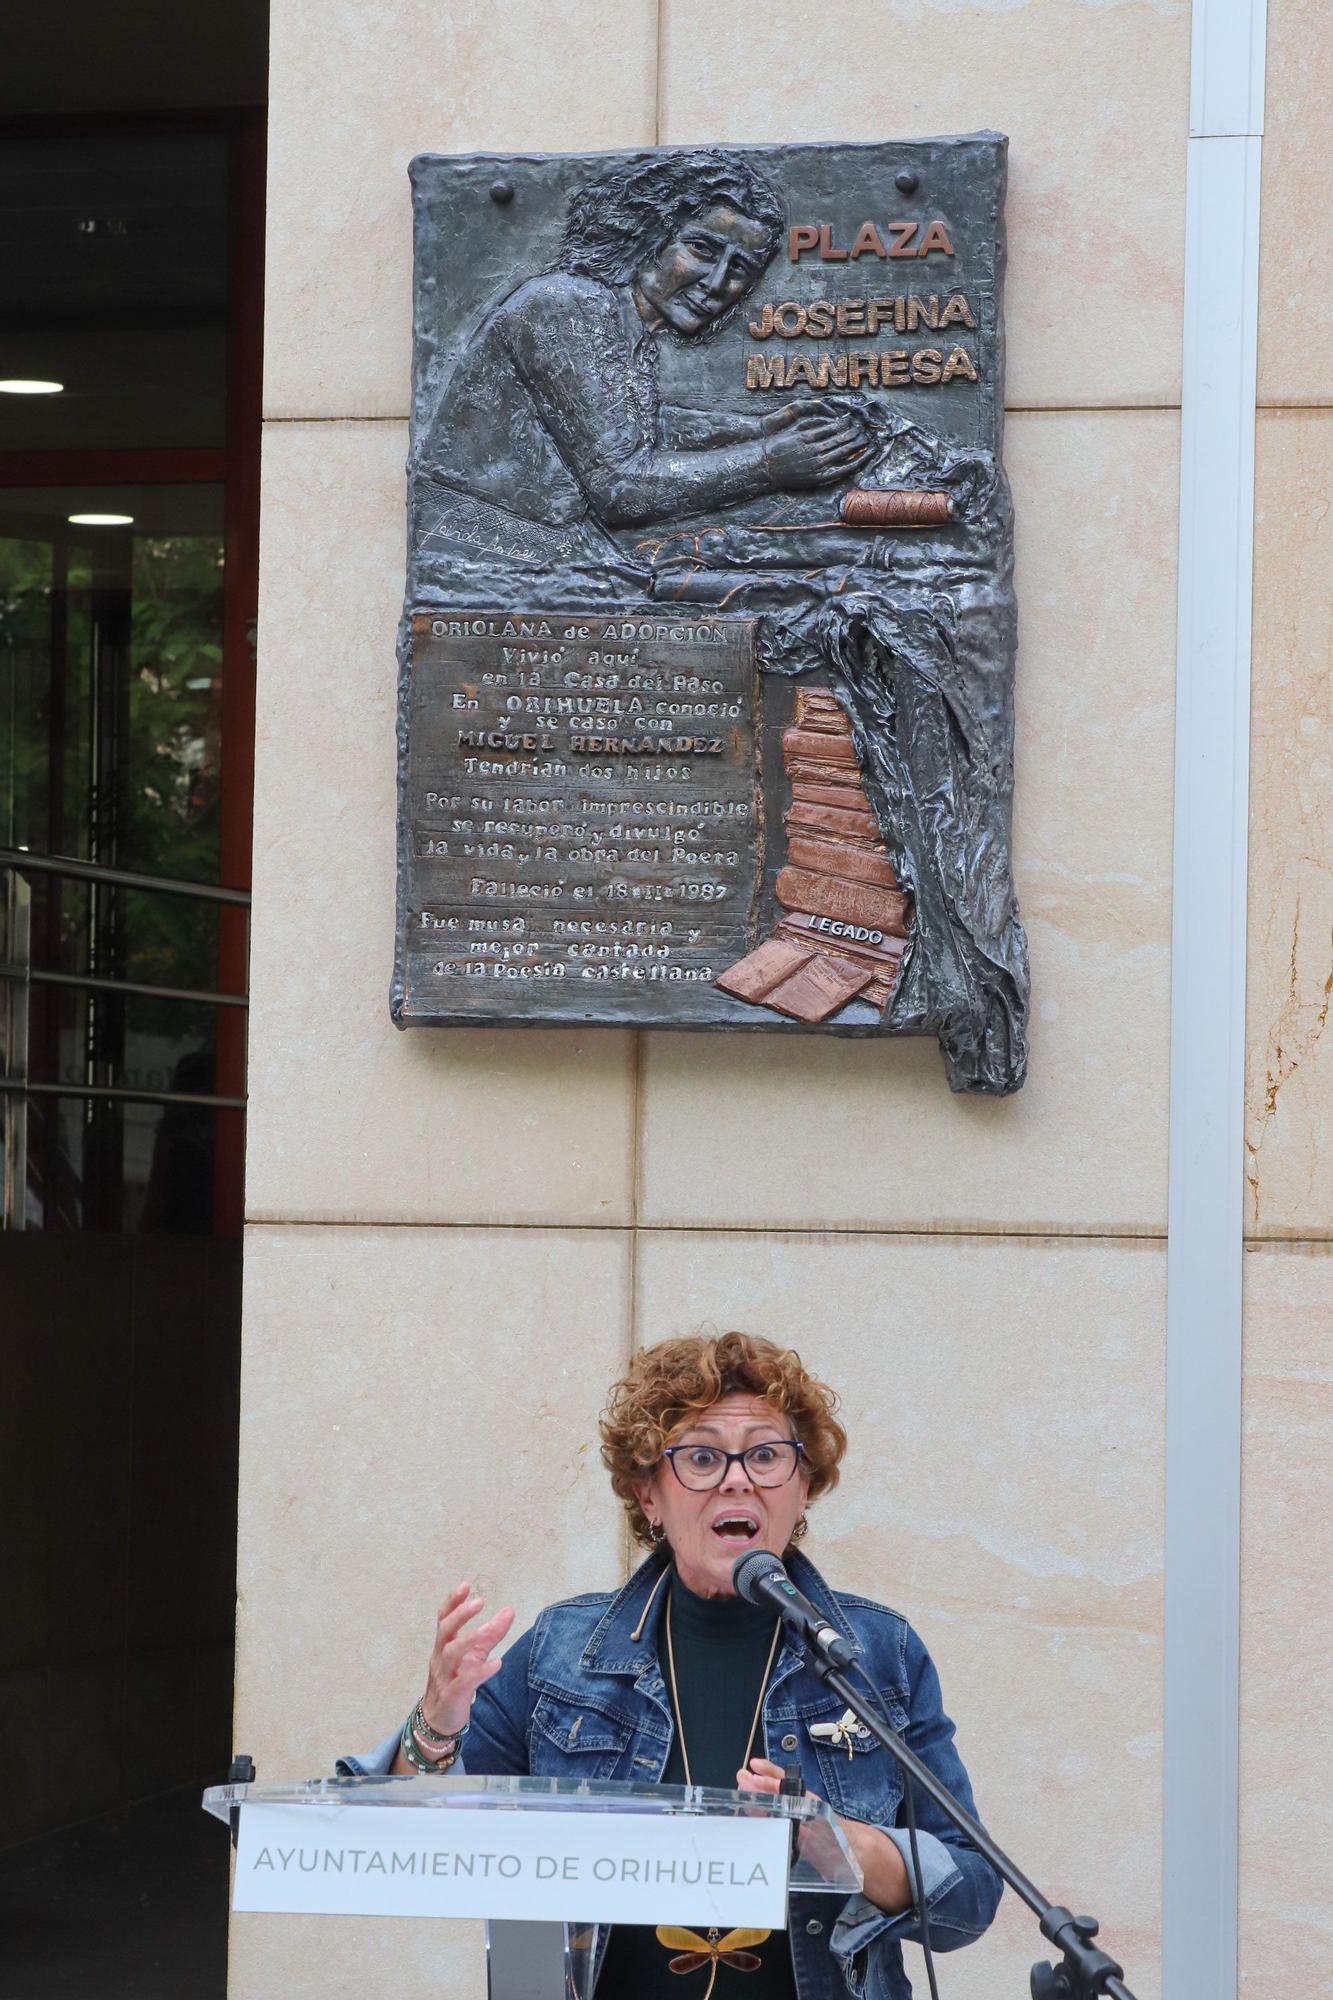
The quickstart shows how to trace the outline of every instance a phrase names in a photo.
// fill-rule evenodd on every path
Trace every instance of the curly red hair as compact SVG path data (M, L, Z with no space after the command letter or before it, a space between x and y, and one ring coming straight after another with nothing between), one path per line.
M632 1536L643 1546L652 1546L649 1524L633 1488L650 1476L665 1449L721 1397L738 1392L762 1398L787 1417L803 1446L811 1501L836 1485L847 1436L837 1418L838 1400L834 1390L808 1373L797 1353L760 1336L728 1331L670 1339L636 1352L624 1377L613 1386L600 1422L601 1455L616 1494L626 1509Z

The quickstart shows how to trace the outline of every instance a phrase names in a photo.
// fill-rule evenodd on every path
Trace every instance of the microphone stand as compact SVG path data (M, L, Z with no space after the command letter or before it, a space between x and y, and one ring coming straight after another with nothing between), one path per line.
M1037 1917L1043 1936L1060 1950L1063 1960L1058 1966L1044 1960L1033 1965L1029 1980L1032 2000L1094 2000L1103 1993L1115 2000L1136 2000L1123 1980L1123 1967L1091 1943L1100 1928L1095 1918L1073 1915L1068 1908L1051 1904L882 1718L846 1674L823 1655L798 1625L789 1627L803 1645L811 1671L844 1702L875 1740L893 1756L905 1774L932 1798Z

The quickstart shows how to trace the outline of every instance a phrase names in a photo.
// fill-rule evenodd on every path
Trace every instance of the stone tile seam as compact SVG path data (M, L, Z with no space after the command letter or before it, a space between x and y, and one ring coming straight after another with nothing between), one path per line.
M630 1124L629 1143L630 1193L630 1221L636 1228L642 1225L644 1208L646 1068L647 1043L644 1028L631 1029L632 1038L630 1052Z
M418 1229L464 1233L629 1236L693 1236L748 1237L794 1242L914 1241L920 1243L970 1242L1013 1243L1042 1247L1081 1244L1163 1245L1167 1239L1165 1230L1118 1228L1082 1231L1057 1227L1018 1229L980 1228L844 1228L789 1225L692 1223L661 1224L628 1222L412 1220L377 1218L339 1218L256 1215L246 1217L245 1230L302 1229L395 1230ZM1245 1251L1333 1257L1333 1233L1246 1236L1243 1241Z
M789 1224L651 1223L622 1222L437 1220L253 1215L246 1218L246 1229L434 1230L464 1233L617 1236L693 1236L744 1237L797 1242L846 1242L885 1240L929 1242L1014 1242L1047 1246L1103 1242L1153 1246L1166 1243L1166 1231L1122 1227L1084 1231L1056 1227L1013 1229L991 1227L967 1228L801 1226ZM1326 1239L1300 1239L1319 1243Z
M1260 416L1274 415L1278 416L1323 415L1333 414L1333 397L1325 400L1304 400L1290 399L1268 401L1260 400L1256 405L1256 413Z

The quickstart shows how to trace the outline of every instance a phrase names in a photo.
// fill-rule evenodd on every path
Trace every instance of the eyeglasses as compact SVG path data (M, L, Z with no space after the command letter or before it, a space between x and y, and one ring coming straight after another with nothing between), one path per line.
M742 1464L750 1481L760 1488L772 1488L788 1483L805 1453L800 1441L772 1439L758 1442L737 1453L704 1444L685 1444L666 1448L663 1453L681 1484L693 1491L711 1490L723 1483L733 1462Z

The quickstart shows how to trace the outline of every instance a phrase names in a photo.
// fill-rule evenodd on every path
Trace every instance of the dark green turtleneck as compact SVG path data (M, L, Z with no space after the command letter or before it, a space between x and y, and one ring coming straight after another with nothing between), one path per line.
M680 1706L672 1747L661 1782L679 1784L687 1782L684 1750L688 1750L689 1782L734 1790L758 1702L776 1622L772 1613L736 1597L701 1598L688 1589L674 1572L665 1588L667 1599L658 1636L659 1665L670 1689L666 1620L670 1619ZM753 1754L764 1754L762 1727L755 1731Z
M679 1702L673 1743L661 1780L670 1784L686 1783L684 1749L688 1749L690 1782L734 1790L760 1694L775 1628L774 1616L735 1597L703 1599L692 1593L673 1572L663 1591L669 1593L658 1632L658 1655L663 1678L670 1689L666 1619L670 1618ZM597 1987L597 2000L701 2000L709 1984L710 1964L683 1974L669 1971L673 1950L663 1946L650 1926L615 1926ZM795 1992L787 1934L779 1930L748 1953L762 1962L757 1970L719 1963L711 2000L794 2000ZM752 1755L765 1755L762 1723L755 1731ZM708 1940L706 1927L687 1925Z

